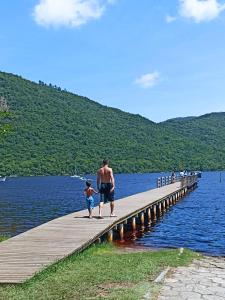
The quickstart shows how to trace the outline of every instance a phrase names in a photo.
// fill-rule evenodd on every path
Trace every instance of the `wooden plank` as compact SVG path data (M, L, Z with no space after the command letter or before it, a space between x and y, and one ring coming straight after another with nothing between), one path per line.
M88 214L87 210L73 213L48 222L8 240L0 243L0 283L20 283L25 281L44 268L74 253L83 249L89 245L100 236L107 232L117 224L135 215L152 204L180 190L181 186L180 181L176 183L135 195L124 198L115 202L115 206L117 217L109 217L110 209L109 204L105 205L103 211L104 220L95 218L91 219L85 218ZM98 215L98 209L94 208L94 215Z

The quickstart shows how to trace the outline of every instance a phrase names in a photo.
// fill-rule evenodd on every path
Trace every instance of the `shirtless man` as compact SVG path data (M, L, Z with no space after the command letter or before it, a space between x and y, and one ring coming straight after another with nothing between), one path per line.
M97 177L97 185L100 195L99 214L99 218L103 218L102 216L102 212L103 204L109 201L110 203L111 212L110 216L113 217L115 216L114 211L114 195L115 183L112 169L110 168L109 167L109 160L105 159L104 161L103 159L103 166L98 170Z

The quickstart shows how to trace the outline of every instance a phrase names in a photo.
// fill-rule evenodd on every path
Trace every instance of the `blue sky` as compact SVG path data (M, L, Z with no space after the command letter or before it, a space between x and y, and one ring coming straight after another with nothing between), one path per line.
M140 114L156 122L175 117L197 115L217 111L225 111L225 1L209 0L105 0L18 0L12 1L2 0L0 6L0 70L20 75L31 80L55 84L68 90L90 98L106 105L116 107L129 112Z

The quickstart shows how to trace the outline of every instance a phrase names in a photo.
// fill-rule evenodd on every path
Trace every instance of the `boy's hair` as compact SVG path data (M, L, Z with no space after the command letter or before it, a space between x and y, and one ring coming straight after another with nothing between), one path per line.
M103 162L104 167L105 165L109 165L109 160L108 159L104 159Z
M86 186L89 187L91 186L91 182L87 181L86 182Z

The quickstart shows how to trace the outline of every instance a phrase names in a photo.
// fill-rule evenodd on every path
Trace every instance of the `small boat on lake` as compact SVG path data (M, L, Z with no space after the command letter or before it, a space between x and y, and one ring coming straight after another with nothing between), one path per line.
M80 178L80 174L79 176L76 168L74 170L74 175L69 176L72 178Z
M81 176L77 175L72 175L69 177L74 178L79 178Z
M0 182L5 182L6 181L6 177L1 177L0 175Z

